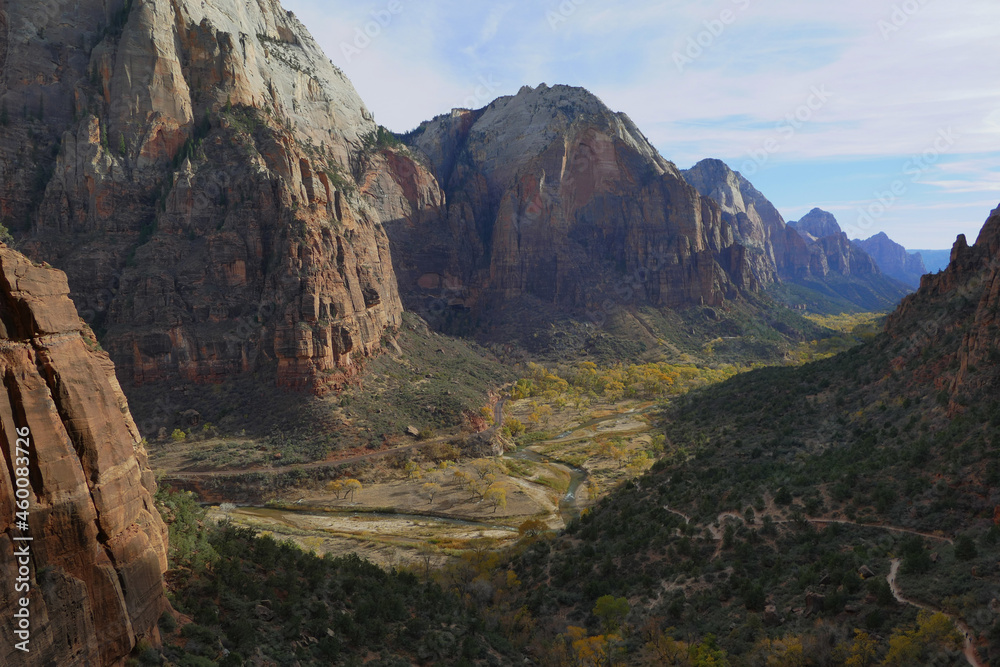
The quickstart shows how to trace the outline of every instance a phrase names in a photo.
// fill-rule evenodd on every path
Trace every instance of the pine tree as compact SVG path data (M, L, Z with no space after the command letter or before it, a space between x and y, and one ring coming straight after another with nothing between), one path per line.
M127 152L127 148L125 140L123 133L120 133L119 144L118 150L120 155L124 158Z

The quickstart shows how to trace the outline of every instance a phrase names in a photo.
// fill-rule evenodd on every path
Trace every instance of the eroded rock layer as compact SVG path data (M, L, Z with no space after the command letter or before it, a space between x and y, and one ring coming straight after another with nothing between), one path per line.
M686 183L674 165L661 157L627 116L611 112L599 99L581 88L542 86L499 99L479 111L459 110L426 123L404 139L427 165L444 192L443 201L411 182L410 194L422 197L425 206L410 204L394 218L385 214L400 284L410 306L420 310L430 302L443 302L445 308L469 310L480 319L496 318L516 305L583 315L612 306L630 304L675 307L702 303L716 305L774 281L774 266L761 247L742 243L734 226L723 220L720 208Z
M0 466L0 575L0 614L4 627L0 665L121 665L139 639L157 640L156 620L166 607L162 576L167 564L167 531L153 503L155 482L137 431L107 355L100 350L69 298L68 283L63 272L33 264L23 256L0 245L0 444L4 450ZM28 530L17 529L16 481L18 429L30 429ZM21 597L28 594L30 602L30 653L18 651L10 628ZM29 593L17 592L14 586L21 564L14 552L26 543L13 540L18 536L30 536Z
M400 323L401 308L379 214L358 189L363 154L375 140L376 125L348 80L326 57L301 23L274 0L205 3L164 0L87 1L51 0L45 3L0 3L0 15L10 28L1 49L0 102L5 110L0 128L0 215L30 256L49 261L67 272L80 313L97 329L126 383L143 383L180 377L196 381L216 381L228 375L267 367L276 369L279 385L322 391L349 383L358 372L357 361L378 350L383 331Z

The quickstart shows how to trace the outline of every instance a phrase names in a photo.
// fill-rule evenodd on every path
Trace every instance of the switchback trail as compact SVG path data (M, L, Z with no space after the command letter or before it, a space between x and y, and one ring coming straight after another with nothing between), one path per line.
M980 660L973 641L974 634L971 628L960 618L932 606L905 597L900 590L896 581L901 562L900 558L896 558L891 561L890 572L886 578L894 597L898 602L934 613L941 613L950 618L957 628L962 632L964 640L964 656L971 667L989 667Z

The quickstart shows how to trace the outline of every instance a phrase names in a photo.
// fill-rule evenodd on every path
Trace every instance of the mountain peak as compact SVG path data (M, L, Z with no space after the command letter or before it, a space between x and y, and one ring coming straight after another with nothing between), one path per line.
M789 222L788 224L809 240L815 240L829 236L842 234L842 230L834 215L819 208L815 208L796 222Z
M919 286L921 277L927 271L920 253L910 253L901 245L893 241L884 231L876 234L865 240L853 240L851 244L863 250L873 258L884 273L915 289Z

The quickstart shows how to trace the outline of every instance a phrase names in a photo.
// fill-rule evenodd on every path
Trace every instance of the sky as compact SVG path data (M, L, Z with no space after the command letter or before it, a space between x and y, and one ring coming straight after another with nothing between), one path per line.
M662 155L684 169L707 157L723 159L773 202L787 220L796 220L816 206L834 213L851 238L866 238L882 231L909 249L949 249L959 233L973 241L991 210L1000 205L1000 3L995 0L591 0L502 0L495 2L433 0L283 0L283 4L304 22L336 65L344 70L379 123L401 133L453 108L478 108L527 86L566 84L586 87L614 110L627 112Z

